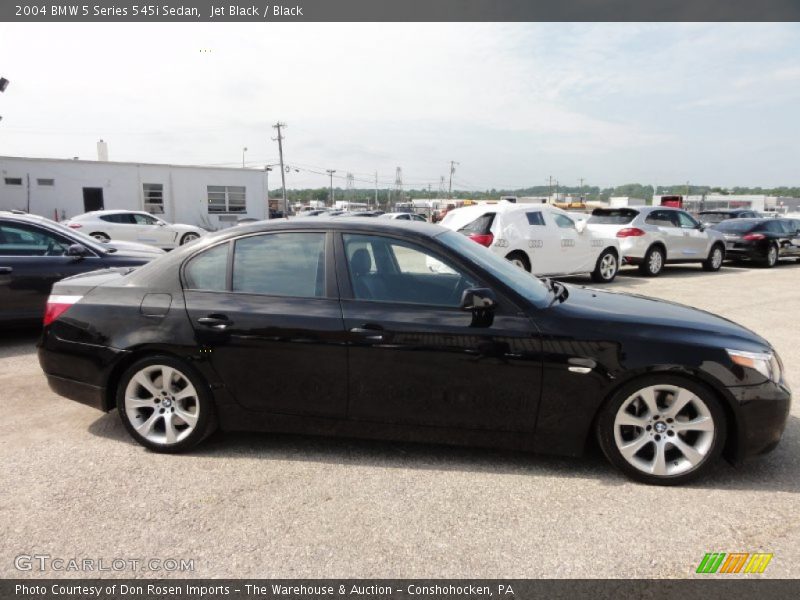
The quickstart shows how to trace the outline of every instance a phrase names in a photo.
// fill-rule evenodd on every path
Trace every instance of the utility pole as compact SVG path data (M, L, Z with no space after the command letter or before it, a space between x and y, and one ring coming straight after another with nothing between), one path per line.
M379 172L375 171L375 208L378 209L378 173Z
M396 167L396 172L395 185L396 195L395 204L403 201L403 186L402 167Z
M584 178L580 178L580 199L582 203L584 201L583 188Z
M334 199L333 176L336 170L331 169L327 169L326 172L330 177L330 204L332 208L334 205Z
M244 170L245 166L245 154L248 150L248 148L247 147L243 147L242 152L242 167Z
M285 173L283 156L282 143L283 137L281 133L281 128L286 127L286 123L278 122L273 126L277 131L277 138L273 138L273 140L277 140L279 145L279 155L281 171L282 185L282 193L284 209L284 217L288 219L288 205L285 181Z
M459 165L460 163L450 160L450 171L448 191L448 199L452 199L452 178L455 171L455 165Z
M548 202L552 199L553 193L553 179L552 175L548 177Z

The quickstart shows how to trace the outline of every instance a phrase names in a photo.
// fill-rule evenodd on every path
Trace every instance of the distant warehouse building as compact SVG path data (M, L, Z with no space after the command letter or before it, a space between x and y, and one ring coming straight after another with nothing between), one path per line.
M102 161L105 153L99 148L99 161L13 157L0 157L0 210L16 209L58 220L69 218L88 211L104 209L144 210L161 216L168 221L192 224L213 230L230 226L242 218L268 219L267 196L267 171L251 169Z

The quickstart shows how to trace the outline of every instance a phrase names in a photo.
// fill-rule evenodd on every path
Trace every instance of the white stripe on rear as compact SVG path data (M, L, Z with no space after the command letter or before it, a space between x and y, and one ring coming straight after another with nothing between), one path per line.
M50 295L48 299L48 303L59 304L74 304L81 300L83 296L77 295Z

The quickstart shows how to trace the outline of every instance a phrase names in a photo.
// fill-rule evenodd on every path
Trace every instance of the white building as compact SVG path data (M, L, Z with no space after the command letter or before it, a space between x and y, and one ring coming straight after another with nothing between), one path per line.
M168 221L196 225L213 230L234 224L242 218L268 219L267 196L267 174L264 170L249 169L61 159L49 159L0 156L0 210L17 209L54 219L63 220L91 210L108 209L144 210L161 215ZM101 158L103 153L98 143Z

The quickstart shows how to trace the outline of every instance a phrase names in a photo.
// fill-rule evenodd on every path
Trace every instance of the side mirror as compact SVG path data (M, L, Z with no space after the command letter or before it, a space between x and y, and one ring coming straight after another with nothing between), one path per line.
M575 224L576 229L579 233L583 233L586 229L586 221L577 221Z
M460 305L460 309L464 311L470 311L493 310L497 305L496 297L493 291L488 288L469 288L463 291Z
M167 225L162 221L157 221L156 224L161 227L163 227Z
M78 257L83 257L88 256L89 252L86 247L80 244L73 244L68 247L66 254L67 256Z

